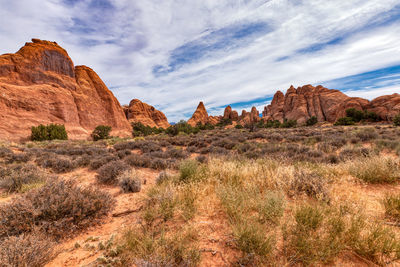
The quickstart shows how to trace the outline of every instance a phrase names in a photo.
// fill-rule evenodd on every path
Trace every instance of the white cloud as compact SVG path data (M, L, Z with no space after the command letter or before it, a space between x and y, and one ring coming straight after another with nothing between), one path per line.
M109 0L114 7L94 6L90 0L83 0L72 6L60 0L24 0L12 1L0 0L0 34L3 38L0 47L0 53L13 52L32 37L54 40L66 48L76 64L83 64L94 68L123 104L128 103L133 98L139 98L163 110L171 121L177 121L194 110L201 99L208 109L212 109L214 115L220 114L221 106L237 102L245 102L272 95L276 90L285 90L292 84L298 86L310 83L314 84L398 64L400 60L400 21L384 22L390 19L390 11L398 4L398 0L358 0L340 1L313 0L307 1L273 0L234 1L230 0L200 0L188 1L166 0L162 1L150 0L131 1L127 0ZM238 47L224 47L207 52L206 56L185 65L168 74L157 77L151 72L156 65L168 65L173 50L189 42L200 40L212 32L236 24L261 21L269 25L273 30L257 38L243 39ZM297 52L311 46L331 41L337 38L342 38L333 45L305 53Z

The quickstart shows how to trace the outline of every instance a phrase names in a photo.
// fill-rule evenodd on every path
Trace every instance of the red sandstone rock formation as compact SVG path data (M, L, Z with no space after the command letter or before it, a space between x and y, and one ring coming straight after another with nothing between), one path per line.
M92 69L84 66L75 66L66 51L54 42L44 41L33 39L31 43L27 43L17 53L0 55L0 139L17 140L29 138L31 126L35 126L39 124L58 123L65 125L70 138L76 139L87 138L95 127L102 124L112 126L114 135L127 136L131 135L131 128L118 101Z
M232 110L231 106L228 105L225 109L224 112L223 119L229 119L233 121L237 121L239 120L239 116L237 111Z
M382 96L375 99L371 101L369 107L368 105L368 110L373 111L371 112L376 112L382 119L390 121L394 119L394 117L398 114L400 114L400 94L396 93L395 94Z
M162 112L147 104L142 102L137 99L133 99L128 106L124 108L127 119L131 122L139 122L147 126L167 129L170 125L168 122L167 117Z
M285 95L279 91L275 94L271 104L266 107L263 112L263 118L266 120L276 120L283 121L284 119L291 120L297 120L299 124L305 123L307 119L313 116L317 117L318 121L323 121L334 122L339 118L345 116L345 110L349 108L355 108L361 110L368 109L369 101L365 99L353 97L350 97L337 90L328 89L321 86L314 87L310 85L308 85L295 89L292 85L287 91Z
M192 116L188 121L188 122L191 126L195 126L199 123L204 124L202 125L209 123L209 117L203 102L200 102L196 110Z

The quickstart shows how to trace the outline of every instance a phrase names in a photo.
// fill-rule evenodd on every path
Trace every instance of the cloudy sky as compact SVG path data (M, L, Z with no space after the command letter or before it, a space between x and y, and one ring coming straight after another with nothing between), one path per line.
M400 92L400 0L162 0L0 0L0 54L17 51L25 42L33 38L56 41L67 50L76 65L88 65L98 73L122 104L128 104L131 99L138 98L165 112L171 122L189 118L200 100L204 101L210 114L219 115L228 103L236 109L249 109L253 104L260 109L269 102L277 90L285 91L290 85L319 84L344 91L350 95L371 99L379 95Z

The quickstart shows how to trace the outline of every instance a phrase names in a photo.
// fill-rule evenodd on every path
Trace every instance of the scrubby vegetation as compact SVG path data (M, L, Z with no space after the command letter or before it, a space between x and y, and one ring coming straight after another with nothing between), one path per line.
M36 127L33 126L31 129L31 140L34 141L56 140L67 140L68 136L64 125L55 124L43 125L42 124Z
M96 141L110 138L110 133L112 129L112 127L111 126L99 125L93 131L91 135L94 141Z
M260 122L250 127L230 127L226 129L204 125L192 127L183 121L164 131L149 131L139 125L137 137L133 139L111 139L100 141L59 141L31 142L24 144L0 145L0 261L12 266L42 266L53 258L71 237L90 227L108 232L110 240L80 241L64 252L73 254L79 251L101 256L91 264L95 266L207 266L211 264L239 266L300 266L395 265L400 262L400 196L400 130L392 125L355 126L343 127L313 127L315 119L311 118L306 128L293 122Z

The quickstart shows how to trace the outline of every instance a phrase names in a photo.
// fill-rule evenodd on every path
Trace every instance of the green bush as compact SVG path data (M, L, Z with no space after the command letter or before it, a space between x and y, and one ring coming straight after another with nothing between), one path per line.
M308 126L312 126L316 124L318 121L317 117L315 116L310 117L306 122L307 127Z
M234 127L237 129L243 129L244 127L240 124L238 124Z
M398 116L395 116L394 121L393 119L394 126L400 126L400 114L396 115Z
M34 141L56 140L67 140L68 136L64 125L54 124L44 125L40 125L36 127L34 125L31 129L31 140Z
M334 124L336 126L345 126L354 125L355 123L355 121L350 117L341 117L343 118L339 118Z
M104 139L108 139L110 136L111 128L112 130L111 126L99 125L94 130L91 135L94 141L102 140Z
M146 126L140 122L134 122L136 123L132 123L132 128L133 132L132 133L134 137L141 136L146 136L150 135L157 134L164 132L164 129L155 127Z
M373 121L375 122L381 120L381 118L374 112L369 111L365 110L365 111L358 110L354 108L351 108L346 110L346 117L353 118L351 119L355 122L359 122L363 120Z
M197 134L200 130L201 129L197 127L193 127L185 121L183 120L180 121L180 122L174 125L173 125L166 129L166 133L170 135L175 136L181 133L189 134L194 133L192 134Z
M282 128L293 128L297 126L297 121L295 120L289 120L285 119L283 123L279 126Z

